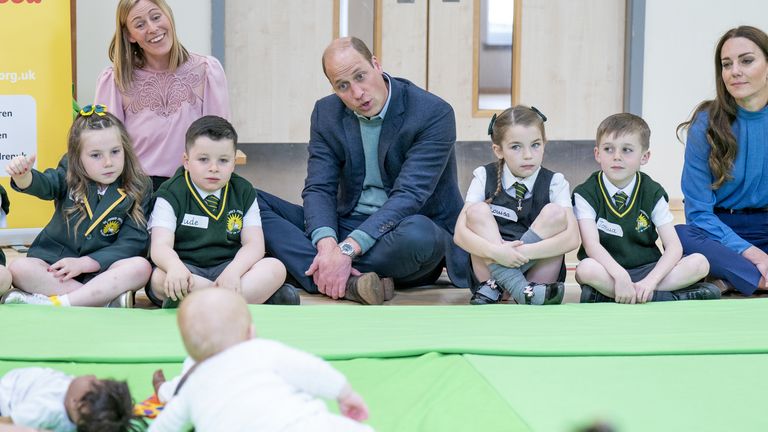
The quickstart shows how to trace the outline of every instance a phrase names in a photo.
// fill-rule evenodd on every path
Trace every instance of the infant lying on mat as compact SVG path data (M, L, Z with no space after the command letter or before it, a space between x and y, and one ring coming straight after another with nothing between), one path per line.
M323 360L313 355L296 350L277 342L255 337L251 314L244 300L234 292L216 289L207 289L191 293L181 304L178 314L178 323L184 344L191 359L186 362L183 376L161 385L158 392L162 401L172 395L168 403L149 428L149 432L186 430L193 425L197 432L253 430L266 431L373 431L370 427L359 422L368 418L368 409L360 395L353 391L345 377ZM328 412L324 402L317 397L337 400L343 417Z

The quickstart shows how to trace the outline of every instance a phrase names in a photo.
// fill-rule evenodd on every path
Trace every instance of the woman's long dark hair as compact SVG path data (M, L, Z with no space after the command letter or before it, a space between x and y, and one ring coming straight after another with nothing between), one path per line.
M728 91L722 77L722 67L721 54L724 43L730 39L742 37L751 41L759 47L764 56L768 59L768 35L755 27L747 26L741 26L729 30L722 36L716 47L714 59L715 70L716 96L715 100L707 100L698 105L690 119L678 125L677 130L678 140L682 132L688 130L700 113L708 112L708 122L706 132L706 137L711 149L709 157L709 166L714 179L712 189L718 189L727 181L732 179L733 164L738 150L738 144L732 130L731 124L735 121L737 112L737 104L734 98Z

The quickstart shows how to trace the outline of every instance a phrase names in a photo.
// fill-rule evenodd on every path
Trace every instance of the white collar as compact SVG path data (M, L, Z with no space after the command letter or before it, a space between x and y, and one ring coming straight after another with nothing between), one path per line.
M525 178L520 178L512 174L507 165L503 162L504 170L503 168L502 184L505 190L509 192L513 189L513 185L517 182L524 184L527 187L528 191L526 194L532 193L533 188L541 169L540 165L535 172L531 175Z
M615 186L607 177L604 172L601 172L603 183L605 187L606 191L611 199L613 199L613 196L620 190L624 192L627 196L627 200L631 198L637 179L637 175L634 176L628 185L621 189Z
M200 196L200 197L205 198L209 195L213 195L218 198L220 198L221 192L221 188L213 192L209 192L205 191L200 188L190 179L191 182L193 186Z

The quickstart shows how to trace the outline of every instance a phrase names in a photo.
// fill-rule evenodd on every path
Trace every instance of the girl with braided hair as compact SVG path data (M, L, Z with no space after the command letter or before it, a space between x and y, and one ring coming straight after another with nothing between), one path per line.
M456 243L471 254L473 275L479 283L473 288L472 304L496 304L508 295L518 304L557 304L562 302L564 287L562 282L564 254L576 248L579 243L578 227L572 210L569 183L561 173L555 173L541 166L546 140L544 125L546 117L535 108L517 105L492 118L488 131L497 161L477 168L467 194L464 207L458 219L454 238Z

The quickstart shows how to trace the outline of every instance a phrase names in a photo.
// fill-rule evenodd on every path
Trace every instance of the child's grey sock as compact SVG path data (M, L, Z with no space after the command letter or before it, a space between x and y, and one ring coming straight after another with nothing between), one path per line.
M490 273L500 287L509 292L512 297L519 303L525 303L524 289L529 284L523 273L519 268L511 268L495 263L491 263L489 266Z

